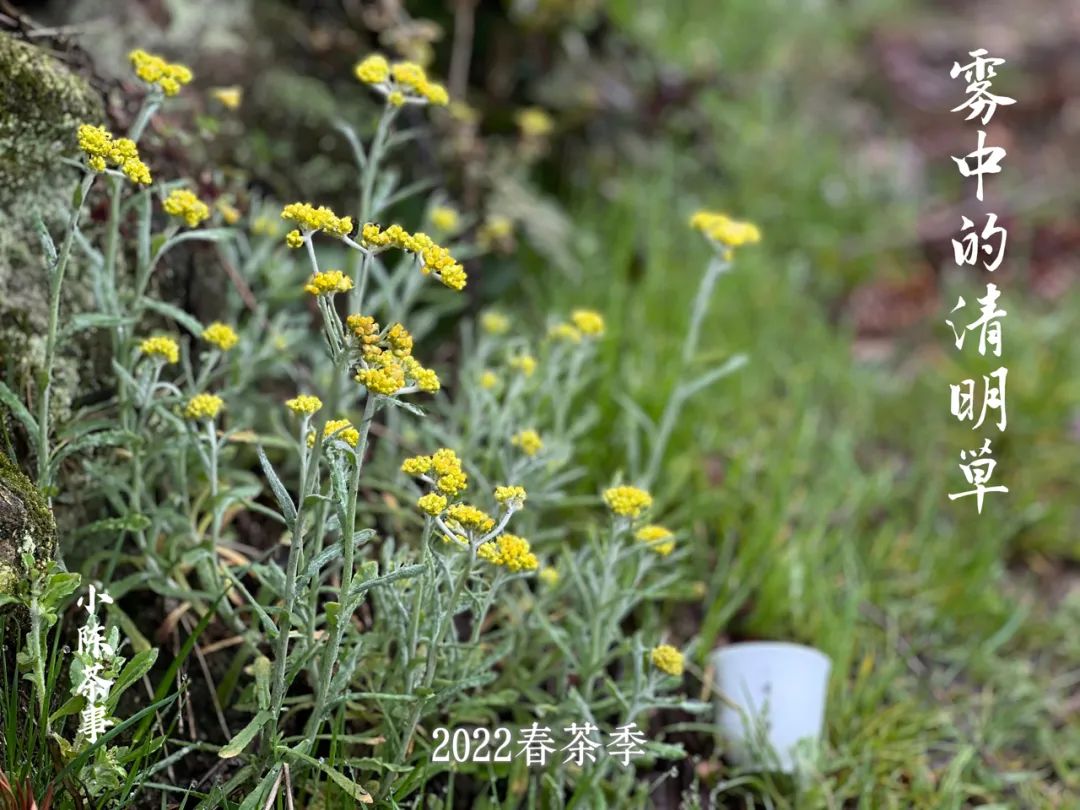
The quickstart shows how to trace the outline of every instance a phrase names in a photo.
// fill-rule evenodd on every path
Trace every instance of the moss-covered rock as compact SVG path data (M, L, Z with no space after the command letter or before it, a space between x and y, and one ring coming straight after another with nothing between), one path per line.
M28 572L23 569L22 556L28 552L37 561L48 559L55 554L57 538L56 527L52 513L43 497L33 484L6 455L0 452L0 594L11 594L18 583Z
M8 207L26 194L33 195L52 187L61 169L57 160L58 144L73 146L75 128L83 122L100 123L103 119L101 100L86 81L48 53L11 35L0 32L0 207Z
M0 31L0 219L5 225L0 231L0 376L14 391L29 390L44 357L43 337L47 323L47 280L40 246L34 232L34 223L39 216L54 234L64 227L77 174L58 160L59 155L74 155L76 148L75 132L79 123L105 121L101 99L86 81L45 50ZM66 413L79 379L79 368L86 365L85 352L78 357L61 356L54 372L53 406L58 417ZM65 309L89 300L89 287L81 280L77 263L72 263L65 288Z

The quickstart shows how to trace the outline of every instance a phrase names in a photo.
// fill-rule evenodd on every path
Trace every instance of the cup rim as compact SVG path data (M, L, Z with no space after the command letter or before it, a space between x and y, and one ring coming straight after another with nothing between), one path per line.
M718 664L726 657L724 653L733 653L757 651L763 652L793 653L818 659L830 667L832 663L831 658L825 653L819 649L811 646L788 641L753 640L726 644L715 648L709 656Z

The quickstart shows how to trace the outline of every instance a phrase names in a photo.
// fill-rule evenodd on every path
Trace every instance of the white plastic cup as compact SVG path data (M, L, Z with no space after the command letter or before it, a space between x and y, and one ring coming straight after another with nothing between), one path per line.
M827 655L814 648L787 642L746 642L728 645L713 652L712 656L718 693L718 725L728 745L727 753L735 764L764 770L792 773L802 770L800 764L813 757L822 734L827 691L831 662Z

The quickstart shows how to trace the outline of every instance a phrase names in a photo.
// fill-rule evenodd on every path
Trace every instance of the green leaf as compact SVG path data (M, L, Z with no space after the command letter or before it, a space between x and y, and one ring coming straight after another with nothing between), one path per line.
M218 751L218 756L223 759L233 758L239 755L252 741L262 728L271 718L271 711L263 710L258 712L250 722L239 732L233 738L230 742Z
M261 446L258 446L257 452L262 468L284 518L290 529L294 528L297 515L295 506L289 494L276 473Z
M317 768L339 787L343 789L350 797L364 804L373 804L374 800L368 791L351 779L320 760L316 760L293 749L284 749L283 753L296 758L308 764Z
M264 798L268 789L276 782L280 768L279 764L273 765L259 782L254 790L246 796L239 806L237 810L257 810L264 806ZM242 781L237 784L243 784Z
M68 700L54 712L50 715L49 720L50 724L55 722L60 719L81 712L86 703L86 698L82 695L75 695Z
M343 544L335 543L313 557L304 574L304 579L311 579L317 576L325 566L343 555ZM353 539L354 544L358 544L369 539L375 535L375 531L371 529L364 529L354 534Z
M205 327L193 316L176 306L159 300L146 298L143 302L146 307L175 321L186 329L193 335L197 337L201 335Z
M111 715L115 712L121 694L140 679L151 669L157 658L159 651L155 648L150 648L135 655L122 669L110 692L107 703L108 710Z
M142 531L152 524L149 518L141 514L133 513L122 517L102 519L82 526L73 533L73 537L78 538L97 534L108 533L112 534L124 531Z
M177 699L178 694L174 694L156 701L112 728L90 745L80 751L55 778L55 783L63 783L65 779L81 770L83 766L99 749L104 747L135 724L142 721L147 728L152 721L152 714L169 706Z
M80 331L88 329L112 327L133 323L134 319L128 316L121 316L98 312L77 313L71 317L60 334L61 341L69 338Z
M0 380L0 403L7 407L14 417L22 423L34 448L37 449L39 428L36 421L29 411L16 394L4 383Z
M253 665L255 679L256 693L258 704L260 709L268 709L270 705L271 693L270 686L271 668L272 664L269 658L265 656L259 656L255 661Z
M58 261L58 255L55 244L44 223L40 215L35 217L34 227L36 232L44 254L47 260L47 265L50 271L54 270Z

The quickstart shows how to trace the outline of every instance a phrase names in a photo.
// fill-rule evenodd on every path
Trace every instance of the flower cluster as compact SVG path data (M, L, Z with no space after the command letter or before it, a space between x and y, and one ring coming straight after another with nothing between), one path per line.
M172 96L177 94L183 85L188 84L193 78L191 70L183 64L166 62L162 57L138 49L130 52L129 57L135 72L138 77L148 84L158 86L166 96Z
M453 208L446 206L435 206L430 213L430 219L433 226L438 230L444 233L452 233L458 229L460 222L460 217L457 211Z
M534 374L537 367L537 360L531 354L523 353L511 357L507 362L510 367L520 372L524 377L530 377Z
M421 259L421 271L426 275L432 273L446 286L459 291L466 286L467 276L463 267L452 257L447 249L435 243L428 235L421 232L411 234L398 225L392 225L384 229L373 223L367 223L361 230L361 242L366 247L384 249L394 247L416 254Z
M519 486L497 486L494 494L497 502L506 506L511 509L520 509L523 505L526 499L526 492L524 488Z
M228 351L234 347L238 341L238 337L233 328L226 324L219 322L214 322L207 326L203 331L201 335L202 339L215 346L222 351Z
M339 270L329 270L322 272L317 272L310 278L304 288L306 292L314 296L329 295L346 292L352 289L353 285L352 280Z
M598 338L604 335L605 327L605 322L602 315L594 310L582 309L576 309L571 312L570 321L557 323L550 327L548 334L549 338L565 341L571 343L580 343L583 338Z
M223 400L215 394L199 393L189 399L184 409L184 417L194 421L201 420L214 420L223 406Z
M286 242L289 247L298 248L302 246L307 236L316 231L322 231L338 238L348 237L354 227L351 217L338 217L330 208L323 206L315 208L311 203L298 203L285 205L280 217L295 224L299 227L289 232L286 237Z
M226 86L212 89L211 96L223 106L230 110L235 110L239 108L241 104L243 96L243 89L239 86Z
M525 429L514 434L511 438L511 444L519 449L528 456L535 456L543 447L543 443L538 433L535 429Z
M398 62L391 64L380 54L373 54L368 56L355 66L354 74L358 80L372 87L384 97L391 106L399 107L407 103L416 104L432 104L442 106L448 105L449 97L445 87L430 80L421 66L412 62Z
M353 314L346 319L346 326L358 349L360 369L354 378L371 391L384 396L391 396L398 393L409 393L411 387L427 393L434 393L440 389L440 380L433 370L423 367L412 355L413 337L401 323L395 323L382 333L378 324L372 317Z
M531 552L529 542L524 538L511 534L502 534L493 541L482 544L477 550L477 557L493 565L505 567L511 572L530 571L536 570L539 564L536 556Z
M507 333L510 328L510 319L504 314L495 310L488 310L483 313L480 318L480 323L483 330L490 335L499 336Z
M528 138L542 138L550 134L554 127L554 123L548 113L539 107L530 107L521 110L516 114L515 120L522 135Z
M184 219L187 225L192 228L197 227L201 222L209 217L210 213L209 207L204 203L191 191L187 189L173 189L162 203L164 211L171 216Z
M179 347L175 339L165 336L155 336L143 340L139 346L139 351L149 357L159 358L170 364L179 362Z
M650 660L661 671L674 676L682 676L684 669L684 655L672 645L662 644L653 648L650 653Z
M605 329L605 322L602 315L594 310L584 309L576 309L571 312L571 321L574 327L583 335L587 337L599 337L603 336Z
M294 398L285 401L286 407L294 413L298 415L310 416L317 412L322 407L323 403L317 396L301 394Z
M603 499L611 511L616 515L624 517L637 518L652 505L652 496L645 490L631 486L618 486L607 489L603 494Z
M759 229L752 223L735 220L722 213L702 210L694 214L690 221L690 225L701 232L711 240L723 246L727 249L725 256L730 257L730 249L745 245L758 243L761 237Z
M335 438L344 442L355 449L359 442L359 432L348 418L334 420L329 420L324 427L322 438L325 440L329 438ZM315 445L315 431L310 431L305 439L309 448ZM287 403L285 404L296 412L302 412ZM314 403L305 400L305 404L309 406ZM320 400L315 410L322 406ZM318 399L313 397L311 399Z
M78 129L77 134L79 147L86 154L88 166L95 172L103 172L109 163L119 167L122 172L132 181L148 186L151 182L150 170L139 157L136 145L132 140L125 138L114 139L112 135L105 127L83 124Z
M661 556L667 556L673 551L675 546L673 533L664 527L654 524L642 526L635 534L635 538L639 541L648 544L651 551Z
M454 497L463 492L467 487L467 476L462 469L461 460L452 449L443 448L429 456L421 455L408 458L402 463L401 470L408 475L413 476L434 484L437 490L444 495Z
M451 528L484 533L491 531L495 525L494 519L484 511L474 506L462 503L458 503L450 506L447 510L447 515L449 519Z

